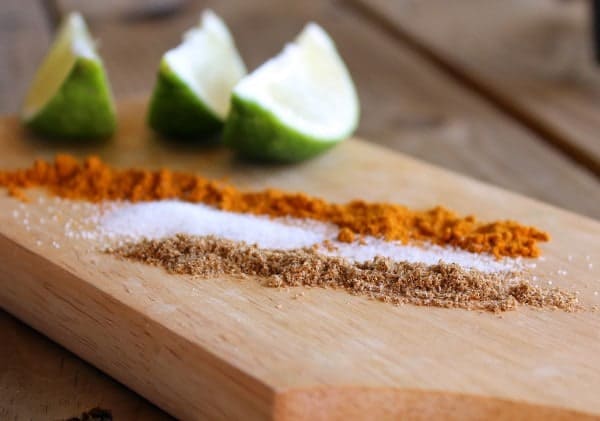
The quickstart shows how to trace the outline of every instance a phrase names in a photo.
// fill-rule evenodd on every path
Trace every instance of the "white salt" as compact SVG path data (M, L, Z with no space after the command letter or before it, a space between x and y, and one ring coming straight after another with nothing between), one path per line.
M309 227L305 227L255 215L221 211L201 204L194 204L176 201L156 201L123 206L103 217L101 223L107 236L122 236L132 238L150 238L155 239L167 237L177 234L185 234L203 236L212 235L236 241L243 241L250 244L257 244L264 248L289 249L307 247L321 242L332 235L335 227L316 223Z
M177 201L157 201L134 204L125 204L113 205L111 209L98 220L99 225L96 233L79 233L82 238L95 238L99 237L137 239L145 238L156 239L182 234L201 236L211 235L235 241L241 241L270 249L292 249L319 245L328 240L334 248L320 247L320 252L331 255L336 255L360 262L370 260L376 256L385 256L397 261L419 262L427 264L452 263L486 272L507 271L517 269L522 265L521 259L505 259L499 260L489 255L473 253L450 247L443 247L435 245L407 245L367 236L362 244L356 243L344 243L336 240L338 229L335 225L314 221L289 218L275 218L223 211L201 204L195 204Z
M377 256L389 257L397 261L418 262L430 265L439 263L441 261L447 263L455 263L467 268L471 268L486 272L499 271L504 271L515 269L519 261L515 259L498 260L490 255L472 253L451 247L443 247L429 244L420 246L414 245L405 245L398 242L391 242L368 236L364 238L364 244L333 242L337 250L324 252L328 254L339 255L355 261L363 262L372 259Z

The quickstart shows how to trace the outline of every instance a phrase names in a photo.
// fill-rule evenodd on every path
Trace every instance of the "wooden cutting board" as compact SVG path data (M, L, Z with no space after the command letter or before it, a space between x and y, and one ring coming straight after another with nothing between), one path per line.
M179 418L188 419L382 419L391 418L412 419L600 419L600 311L571 313L525 309L498 315L461 310L389 305L331 289L267 289L254 280L217 279L203 280L168 275L160 269L118 260L64 235L64 221L78 213L47 198L38 204L39 191L28 206L0 193L0 306ZM28 167L34 157L52 158L56 152L67 150L81 156L94 152L118 167L130 165L195 170L212 177L226 177L241 188L275 187L303 191L339 202L357 198L398 202L421 208L441 203L463 213L474 213L484 219L511 218L547 229L554 239L543 247L545 261L539 261L534 273L563 288L579 291L581 301L588 306L600 304L600 223L428 165L355 139L314 160L295 166L259 166L239 161L223 148L172 145L157 138L144 127L144 104L134 101L121 106L119 136L104 146L61 147L27 136L14 118L0 121L0 167ZM52 206L57 219L38 223L48 212Z

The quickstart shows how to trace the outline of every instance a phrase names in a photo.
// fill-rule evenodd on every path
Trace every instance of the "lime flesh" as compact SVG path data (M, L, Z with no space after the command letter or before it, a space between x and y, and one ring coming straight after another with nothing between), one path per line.
M332 40L324 30L314 23L309 23L293 44L287 45L281 53L244 78L234 89L231 102L232 106L226 125L224 136L225 142L243 155L255 159L288 162L300 161L315 156L351 135L357 127L359 116L359 104L357 94L349 73L338 53Z
M163 56L149 109L148 122L152 128L166 136L181 138L205 137L214 134L220 130L229 111L231 93L233 88L246 73L245 67L238 53L231 35L223 21L211 11L205 11L202 16L200 26L185 33L183 43Z
M81 139L111 136L116 126L115 110L109 85L103 65L81 15L72 12L62 23L54 43L35 76L26 98L22 112L22 119L25 125L41 135L58 138L77 138Z

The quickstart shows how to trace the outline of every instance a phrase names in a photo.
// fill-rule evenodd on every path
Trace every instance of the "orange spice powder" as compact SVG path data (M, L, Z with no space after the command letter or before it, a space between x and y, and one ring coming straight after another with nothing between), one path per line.
M288 216L330 222L340 227L339 241L352 242L359 236L367 235L404 242L415 241L428 241L435 244L455 246L472 252L493 254L498 257L505 256L537 257L540 253L538 243L550 240L548 234L533 227L525 226L513 221L478 222L474 216L461 217L452 211L440 206L427 210L414 210L398 204L382 203L371 203L360 200L355 200L345 204L336 204L302 193L291 193L273 189L251 192L245 192L225 183L214 181L192 173L178 172L163 169L156 171L129 168L125 169L113 168L94 156L90 156L81 164L71 155L58 155L53 162L36 160L30 168L11 171L0 171L0 186L6 187L10 195L26 200L23 189L42 186L58 197L96 202L108 200L146 201L166 199L178 199L191 202L199 202L229 211L265 215L276 217Z

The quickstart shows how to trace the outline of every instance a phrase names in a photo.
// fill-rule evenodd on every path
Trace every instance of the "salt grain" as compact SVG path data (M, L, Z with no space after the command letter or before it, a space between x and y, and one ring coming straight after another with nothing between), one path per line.
M341 242L337 240L338 228L334 225L320 222L289 218L274 218L222 211L202 204L195 204L177 201L156 201L133 204L123 204L116 206L100 219L99 232L95 235L111 238L126 238L130 240L166 238L178 234L201 236L211 235L230 240L254 244L266 249L296 249L325 243L331 245L324 248L323 254L344 257L352 261L368 261L377 256L387 257L397 261L431 264L443 263L454 263L484 272L510 271L519 268L522 264L521 259L506 258L501 260L489 255L467 252L459 249L428 244L416 245L407 245L367 236L363 238L362 244Z

